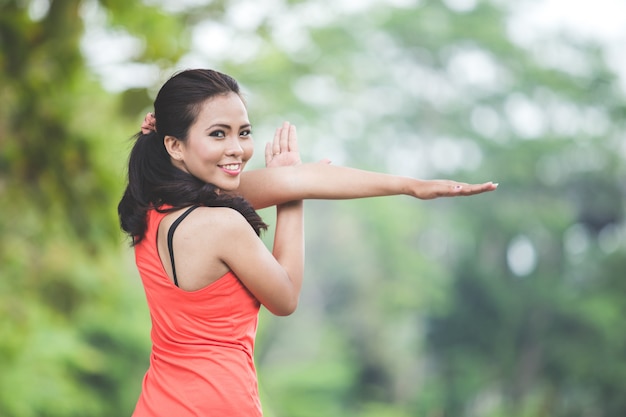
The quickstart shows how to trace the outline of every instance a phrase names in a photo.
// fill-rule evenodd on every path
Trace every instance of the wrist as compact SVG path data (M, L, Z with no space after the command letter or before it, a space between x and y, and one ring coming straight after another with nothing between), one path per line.
M290 201L283 203L277 205L277 209L299 209L303 207L303 201L301 200L293 200L295 201Z
M408 177L404 177L403 187L402 189L402 193L416 198L422 199L424 195L425 187L427 184L426 180L417 179Z

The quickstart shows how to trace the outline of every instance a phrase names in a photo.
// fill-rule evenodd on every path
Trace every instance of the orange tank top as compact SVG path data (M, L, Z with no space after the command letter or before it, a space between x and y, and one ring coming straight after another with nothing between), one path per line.
M132 417L173 417L210 416L249 417L262 415L258 392L256 371L253 360L253 354L260 304L233 273L229 272L208 286L196 291L187 292L174 285L165 272L157 250L157 231L160 222L166 214L151 210L147 214L147 230L144 238L135 248L136 262L146 295L152 323L151 337L152 349L149 368L143 380L142 391Z

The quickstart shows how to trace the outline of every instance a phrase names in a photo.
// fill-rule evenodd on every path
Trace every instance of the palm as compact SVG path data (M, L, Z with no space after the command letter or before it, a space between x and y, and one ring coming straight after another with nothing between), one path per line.
M296 127L285 121L282 126L277 129L272 143L267 143L265 149L265 157L266 167L277 167L298 165L301 164L300 156L298 147Z
M299 152L293 151L284 151L276 155L273 155L269 161L266 161L266 167L277 167L299 165L301 162Z

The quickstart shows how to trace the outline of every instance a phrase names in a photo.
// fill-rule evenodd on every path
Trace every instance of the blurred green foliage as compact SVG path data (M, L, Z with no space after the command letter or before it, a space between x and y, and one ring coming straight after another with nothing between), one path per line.
M619 325L626 312L625 181L624 147L626 105L615 74L607 66L602 45L560 36L524 47L511 39L503 2L480 1L463 13L435 0L351 7L332 1L247 2L7 1L0 2L0 325L0 417L130 416L148 362L150 322L130 250L117 225L116 206L124 184L124 166L133 135L164 76L191 63L216 68L235 76L244 85L259 147L284 118L298 125L304 159L329 158L340 164L419 177L449 177L470 182L498 181L498 192L470 198L421 202L402 197L307 204L307 277L299 310L290 318L275 318L263 311L257 346L257 361L265 413L268 417L347 416L622 417L626 412L626 336ZM107 66L93 63L93 57L110 52L93 43L83 44L85 33L100 30L106 37L121 33L140 42L134 52L117 59L157 71L154 80L112 91L106 89ZM573 71L566 60L557 65L542 60L542 47L549 44L573 53L587 64L584 71ZM220 30L228 43L220 49ZM272 210L262 212L271 223Z

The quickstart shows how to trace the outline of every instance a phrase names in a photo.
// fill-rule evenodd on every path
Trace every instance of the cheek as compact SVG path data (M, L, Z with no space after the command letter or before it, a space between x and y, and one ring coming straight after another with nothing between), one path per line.
M249 140L242 144L243 154L243 158L245 161L249 160L252 156L254 152L254 144L252 140Z

